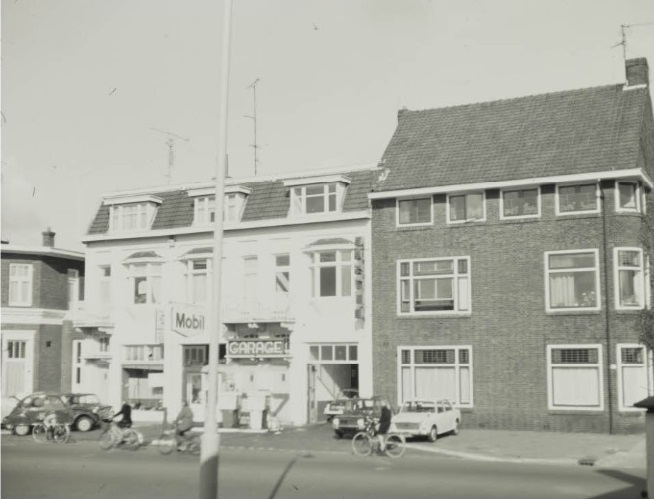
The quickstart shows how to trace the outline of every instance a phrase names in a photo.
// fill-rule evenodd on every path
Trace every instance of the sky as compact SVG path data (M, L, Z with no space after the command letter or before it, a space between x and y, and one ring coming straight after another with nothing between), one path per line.
M399 108L425 109L625 82L621 25L626 25L626 58L646 57L654 69L654 0L233 0L228 119L229 175L236 178L254 176L254 91L251 85L256 81L257 175L378 163L394 131ZM106 192L210 180L215 175L218 144L223 2L219 0L2 0L0 82L2 191L1 238L17 245L41 245L41 232L50 227L56 234L56 247L83 252L82 235ZM169 169L170 138L175 159Z

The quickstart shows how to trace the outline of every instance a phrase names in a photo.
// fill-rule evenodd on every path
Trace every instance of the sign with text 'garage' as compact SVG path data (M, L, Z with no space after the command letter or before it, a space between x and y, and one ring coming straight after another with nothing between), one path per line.
M204 309L200 307L182 304L173 304L171 316L172 322L171 329L176 332L186 337L196 336L204 333L206 326L205 313Z
M257 357L261 358L280 357L286 357L288 354L286 343L284 340L237 340L235 341L229 341L227 347L227 355L232 358L248 358Z

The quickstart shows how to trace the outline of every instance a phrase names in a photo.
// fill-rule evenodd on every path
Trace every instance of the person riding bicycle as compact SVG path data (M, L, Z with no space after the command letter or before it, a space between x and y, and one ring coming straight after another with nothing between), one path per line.
M385 444L384 437L388 432L390 428L392 417L392 413L387 403L383 403L381 408L381 412L376 433L379 441L379 448L380 452L383 452L385 448Z
M121 428L130 428L132 425L131 412L132 410L130 404L126 401L124 401L120 411L115 414L112 418L112 420L119 416L122 416L121 420L117 422L117 426Z
M181 450L187 438L185 434L193 427L193 413L186 401L182 401L182 407L174 421L176 428L175 436L176 438L178 450Z

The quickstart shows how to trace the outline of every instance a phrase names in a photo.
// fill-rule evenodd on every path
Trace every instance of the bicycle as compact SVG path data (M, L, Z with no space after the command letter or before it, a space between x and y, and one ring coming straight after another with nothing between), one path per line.
M103 419L102 422L103 426L103 430L99 437L98 442L99 445L102 450L108 450L114 447L122 446L130 450L135 450L139 448L143 440L143 439L139 432L129 427L123 429L110 419Z
M40 443L44 443L47 441L52 441L56 443L67 443L70 437L70 426L64 423L58 423L58 422L51 425L47 425L43 423L34 423L33 425L32 436L35 442Z
M165 430L158 440L158 452L164 455L167 455L177 448L181 452L188 453L194 455L199 455L201 450L201 439L199 435L195 434L188 436L186 434L182 437L183 441L179 448L178 445L176 435L176 424L171 429Z
M392 458L398 458L403 456L406 449L404 436L397 433L389 433L384 436L384 447L382 452L375 427L377 423L371 418L366 418L364 422L364 429L355 434L352 440L352 450L355 455L364 457L371 455L373 451L379 453L383 453Z

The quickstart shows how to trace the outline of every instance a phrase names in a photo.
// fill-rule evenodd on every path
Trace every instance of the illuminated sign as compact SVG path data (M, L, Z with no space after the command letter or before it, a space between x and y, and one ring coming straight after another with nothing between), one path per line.
M229 341L227 347L227 354L229 357L236 358L242 357L246 358L257 357L282 357L287 355L286 342L282 340L241 340L239 341Z

